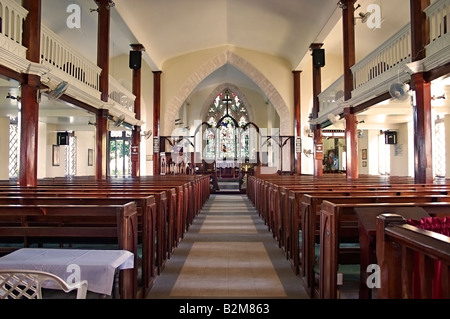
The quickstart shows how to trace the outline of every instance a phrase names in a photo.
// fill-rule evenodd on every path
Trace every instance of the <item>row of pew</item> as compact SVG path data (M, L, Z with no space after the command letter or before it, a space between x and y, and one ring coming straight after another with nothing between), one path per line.
M389 214L399 216L405 221L428 217L443 218L450 215L450 185L444 181L431 184L417 184L409 177L393 177L361 176L355 180L348 180L344 175L332 174L319 177L304 175L292 176L262 175L248 177L247 195L254 205L291 263L293 271L301 277L305 288L311 298L335 299L340 298L395 298L399 295L398 291L407 276L401 277L387 276L388 265L394 265L401 269L405 260L392 260L402 254L391 254L387 257L379 255L388 250L377 252L377 248L385 245L380 243L386 238L383 228L377 231L376 224L380 217ZM450 238L444 236L445 245L433 246L431 256L429 251L425 252L413 244L419 238L425 241L431 234L424 235L420 230L408 228L408 237L396 246L408 247L424 258L439 258L445 275L440 285L444 291L443 295L450 298L448 275L450 260ZM379 271L373 275L368 271L368 266L379 265ZM423 296L430 296L429 287L423 283ZM405 297L413 294L407 289L400 294ZM369 280L382 281L370 285ZM379 286L397 288L383 290ZM430 272L421 276L430 278ZM395 279L401 283L394 283Z
M209 197L209 175L178 175L176 176L149 176L133 178L116 178L97 180L93 177L59 178L39 179L37 187L21 187L10 181L0 181L0 255L4 255L23 247L81 247L131 250L135 257L134 268L120 271L114 298L135 299L145 298L151 288L156 277L161 274L165 264L206 201Z

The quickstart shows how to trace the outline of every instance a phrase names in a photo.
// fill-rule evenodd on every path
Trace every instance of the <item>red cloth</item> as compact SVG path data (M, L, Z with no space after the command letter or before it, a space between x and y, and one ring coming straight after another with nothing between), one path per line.
M450 217L423 217L419 221L413 220L408 220L408 224L415 226L419 228L435 232L450 237ZM434 265L434 273L433 284L432 299L440 299L444 298L443 293L441 282L442 278L442 264L440 260L435 260ZM420 281L419 272L417 268L413 275L413 298L420 298ZM419 267L418 260L418 254L416 254L416 267Z

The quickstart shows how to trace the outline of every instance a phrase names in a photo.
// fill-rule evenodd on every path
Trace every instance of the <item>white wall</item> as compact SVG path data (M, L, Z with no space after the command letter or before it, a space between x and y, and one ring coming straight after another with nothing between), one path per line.
M75 135L77 138L77 176L91 176L95 175L95 132L91 131L76 131ZM92 149L94 153L94 161L92 166L88 166L88 149Z
M0 155L0 169L0 180L9 180L9 133L10 119L7 117L0 117Z

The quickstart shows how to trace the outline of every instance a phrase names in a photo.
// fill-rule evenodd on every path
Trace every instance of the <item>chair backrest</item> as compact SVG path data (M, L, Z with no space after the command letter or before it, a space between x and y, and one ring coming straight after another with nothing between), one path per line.
M0 299L42 299L42 286L44 282L49 281L53 283L52 288L56 283L56 288L62 290L67 293L72 291L77 290L77 294L76 299L86 299L88 282L86 280L71 284L68 283L58 276L51 273L40 271L30 270L10 269L8 270L0 270Z

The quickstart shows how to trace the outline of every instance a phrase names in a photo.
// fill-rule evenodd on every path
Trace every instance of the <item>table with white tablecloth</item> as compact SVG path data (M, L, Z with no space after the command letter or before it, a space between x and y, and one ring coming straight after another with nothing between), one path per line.
M126 250L96 250L74 249L46 248L22 248L0 258L0 269L5 269L38 270L52 273L60 277L67 282L71 282L75 279L88 281L88 290L99 294L110 295L112 294L113 287L116 270L129 269L134 268L134 254ZM50 285L46 288L53 288Z

